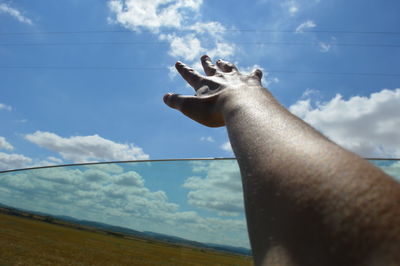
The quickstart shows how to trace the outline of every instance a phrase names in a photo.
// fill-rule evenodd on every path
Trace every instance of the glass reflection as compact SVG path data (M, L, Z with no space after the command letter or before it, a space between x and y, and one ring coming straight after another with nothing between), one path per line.
M245 220L240 173L235 159L224 160L193 160L112 163L64 166L6 172L0 173L0 206L4 208L10 207L59 220L102 229L126 235L162 240L170 243L187 245L233 253L250 255L250 249ZM381 168L387 173L400 181L400 160L371 160L371 162Z

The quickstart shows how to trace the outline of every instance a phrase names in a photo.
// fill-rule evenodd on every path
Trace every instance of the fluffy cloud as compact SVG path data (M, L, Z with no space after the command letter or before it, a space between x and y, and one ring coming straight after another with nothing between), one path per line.
M184 188L190 189L188 196L188 203L197 207L204 208L210 210L215 211L220 215L238 215L244 212L243 205L242 186L240 174L236 161L214 161L210 162L193 162L193 171L200 176L193 176L186 179L183 185Z
M31 25L33 24L31 20L31 19L28 18L22 15L20 11L16 9L5 3L0 3L0 14L2 13L7 14L13 17L19 21L19 22Z
M182 27L186 19L186 14L190 12L197 12L202 3L202 0L157 0L153 1L139 0L112 0L108 2L110 10L115 14L115 21L126 27L136 31L140 31L140 29L149 29L156 32L162 27L178 28Z
M15 169L26 167L32 162L32 159L20 154L9 154L1 152L0 153L0 170Z
M49 156L48 158L47 156L47 160L51 161L51 162L59 164L63 162L61 159L51 156Z
M400 136L399 132L400 124L399 108L400 104L400 89L391 90L385 89L379 92L373 93L367 97L355 96L346 100L339 94L329 101L322 103L313 103L311 99L304 99L297 102L289 108L291 112L300 117L322 132L334 141L364 157L400 157Z
M287 0L289 1L285 1L284 0L283 5L287 10L291 16L296 15L299 11L299 5L296 1L292 0Z
M5 138L0 136L0 149L10 150L8 151L10 151L14 149L14 148L11 144L7 142Z
M200 55L206 51L201 45L201 41L197 38L196 38L194 34L189 34L182 37L179 37L174 34L163 35L163 34L159 36L161 40L168 40L170 43L170 48L169 54L173 57L181 57L186 60L193 61L199 58Z
M218 21L202 21L199 12L203 0L158 0L154 1L138 0L111 0L107 3L113 16L110 20L120 24L126 28L138 32L142 30L148 30L153 33L158 35L160 40L168 41L170 45L169 54L173 57L187 61L192 64L202 53L207 53L212 57L222 57L227 58L234 53L235 47L233 44L224 41L221 34L226 30ZM169 34L160 34L160 30L168 30L173 32Z
M76 136L65 138L59 136L53 133L37 131L35 133L26 135L25 138L31 142L36 144L41 147L51 150L60 154L62 158L76 162L82 162L108 160L144 160L150 157L144 153L142 149L132 144L123 144L114 142L103 138L98 135L84 136Z
M318 45L319 47L321 52L326 52L330 51L331 47L331 44L323 42L319 42Z
M227 140L227 142L223 144L220 146L222 150L223 149L225 151L232 153L233 153L232 147L229 140L228 142Z
M1 103L0 104L0 110L4 110L11 111L12 109L12 107L8 105Z
M297 27L295 31L296 33L300 33L304 32L304 30L316 27L316 26L315 22L311 20L307 20L307 21L301 24Z
M214 139L210 136L206 137L201 137L200 139L201 141L212 142L210 143L214 142Z
M0 153L0 171L2 170L15 169L20 168L27 167L31 164L32 160L32 159L20 154L12 154L1 152ZM5 138L0 136L0 149L9 150L7 151L12 151L14 148Z

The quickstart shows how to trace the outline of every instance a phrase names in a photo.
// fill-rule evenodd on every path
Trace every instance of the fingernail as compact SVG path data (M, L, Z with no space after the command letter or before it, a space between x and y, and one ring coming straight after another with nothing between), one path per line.
M168 93L164 95L163 99L164 103L168 104L167 103L169 98L172 94L170 93Z

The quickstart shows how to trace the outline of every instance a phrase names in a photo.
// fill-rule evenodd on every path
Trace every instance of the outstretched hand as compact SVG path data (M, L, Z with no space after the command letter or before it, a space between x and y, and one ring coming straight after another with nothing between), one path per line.
M234 64L221 60L216 61L216 65L214 65L209 56L205 55L201 57L201 62L206 76L203 76L193 69L180 62L175 63L176 68L181 75L196 91L195 96L188 96L168 93L164 97L164 102L172 108L177 109L190 118L204 125L211 127L220 127L225 125L225 123L221 108L221 99L223 95L229 93L229 91L246 89L249 87L256 87L261 88L262 71L256 68L251 74L247 75L240 73Z

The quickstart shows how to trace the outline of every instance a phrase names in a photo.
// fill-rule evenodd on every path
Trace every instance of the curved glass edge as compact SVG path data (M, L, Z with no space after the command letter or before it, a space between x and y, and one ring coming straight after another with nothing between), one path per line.
M6 208L10 207L36 214L89 226L100 227L128 234L165 240L219 249L234 253L251 255L245 218L240 172L235 159L198 159L194 160L171 160L85 164L29 169L21 171L0 172L0 207ZM369 161L400 182L400 160L388 160L374 159Z

